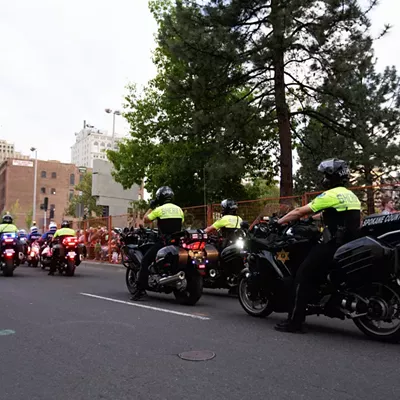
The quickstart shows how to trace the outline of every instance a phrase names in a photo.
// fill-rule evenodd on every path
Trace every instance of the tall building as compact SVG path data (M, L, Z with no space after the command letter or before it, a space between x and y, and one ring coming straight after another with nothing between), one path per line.
M33 219L37 221L38 226L42 228L44 221L44 211L40 209L40 205L44 203L44 198L48 196L48 209L53 208L55 214L54 221L60 223L64 217L64 211L68 205L69 199L75 194L74 187L79 181L82 175L77 166L73 164L68 164L57 161L47 161L37 160L37 183L36 206L36 214ZM34 160L7 159L0 166L0 213L8 211L13 213L18 227L27 228L25 220L27 215L32 209L33 203L34 181ZM47 214L47 221L49 216L49 211Z
M23 155L22 153L18 152L15 151L15 147L13 143L8 142L4 140L0 140L0 163L4 161L9 158L18 158L16 159L27 160L31 158L28 156Z
M93 168L93 160L98 159L103 160L107 159L105 151L112 149L112 136L107 134L107 132L90 127L86 127L79 132L75 133L76 139L75 143L71 148L71 162L77 166L84 167ZM114 141L114 149L117 149L116 143L119 139L116 137Z

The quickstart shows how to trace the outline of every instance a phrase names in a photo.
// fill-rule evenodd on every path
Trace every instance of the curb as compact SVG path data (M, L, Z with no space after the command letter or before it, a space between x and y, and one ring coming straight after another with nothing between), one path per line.
M86 261L82 261L82 264L86 266L102 268L110 268L127 269L121 264L114 264L106 262L103 263L94 261L90 261L84 260Z

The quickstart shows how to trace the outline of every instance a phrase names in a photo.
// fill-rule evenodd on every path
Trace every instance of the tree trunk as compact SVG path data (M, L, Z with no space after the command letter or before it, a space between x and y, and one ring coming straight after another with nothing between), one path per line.
M275 100L278 124L280 149L280 197L293 196L292 150L292 142L290 124L290 118L289 109L286 101L286 97L284 73L284 28L283 24L284 19L280 7L280 0L275 0L271 2L271 12L270 16L273 32L273 41L274 45L273 54Z

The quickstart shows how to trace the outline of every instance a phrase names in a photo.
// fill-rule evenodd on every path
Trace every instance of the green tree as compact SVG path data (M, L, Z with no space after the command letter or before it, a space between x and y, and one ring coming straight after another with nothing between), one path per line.
M367 15L377 2L372 0L368 10L363 10L357 0L208 0L198 4L192 0L177 0L173 11L155 0L152 4L158 4L159 19L163 21L159 35L163 48L181 68L189 72L180 79L176 79L176 75L167 74L167 92L175 99L183 101L190 92L198 93L199 87L208 92L228 95L237 92L238 88L245 88L241 96L236 95L237 105L243 101L250 107L257 108L264 124L277 132L279 145L280 189L281 196L291 196L293 188L292 167L292 148L298 138L292 138L293 128L313 118L327 125L329 120L321 117L315 107L319 94L337 97L338 93L331 93L328 86L321 85L325 79L334 76L338 69L347 70L359 61L353 56L360 53L361 48L370 46L371 39L368 35L369 21ZM205 112L207 116L216 104L200 102L195 109L196 112ZM208 71L209 78L205 80L203 71Z
M88 172L83 175L82 179L74 188L74 190L80 192L72 196L66 209L65 214L72 217L77 217L77 209L80 204L89 211L87 217L91 217L97 215L101 215L102 211L102 207L96 204L96 198L92 194L92 173Z
M26 226L28 229L32 226L33 216L33 209L31 208L27 213L25 217L25 220Z
M21 208L20 206L19 199L17 199L10 207L8 211L4 210L2 214L2 218L5 215L11 215L13 219L13 222L16 226L18 219L19 213Z
M395 68L387 68L381 73L376 72L372 54L366 55L363 63L345 74L336 82L325 82L332 90L341 91L341 97L347 99L346 105L327 97L322 96L320 111L321 115L329 113L329 118L339 122L344 127L347 134L338 133L334 126L330 126L314 121L310 122L301 133L302 143L298 148L301 167L296 178L297 190L302 191L308 191L316 189L321 178L316 171L318 163L323 159L331 157L339 157L348 161L353 173L352 184L359 186L363 185L370 186L376 183L381 183L383 179L390 177L391 173L397 170L400 164L398 137L400 130L400 79ZM368 212L373 212L374 206L373 191L367 191Z
M246 191L242 183L244 177L262 175L271 180L276 172L269 154L273 149L271 140L275 132L264 122L264 116L256 105L251 105L252 93L244 86L238 86L228 92L221 92L216 84L220 76L226 79L230 71L224 71L225 63L204 64L192 67L188 60L181 60L171 52L171 41L166 42L166 37L171 34L169 22L179 24L177 10L166 2L153 1L151 8L159 24L158 47L154 55L154 60L158 73L140 95L135 86L129 86L126 101L126 108L131 110L125 115L131 127L131 138L119 144L119 151L108 151L108 157L114 166L114 178L126 188L131 187L134 183L139 184L144 180L147 191L154 193L159 186L169 185L175 190L176 202L184 206L202 204L205 188L207 202L218 201L223 197L246 198ZM216 51L220 43L214 41L213 34L203 36L204 45ZM173 83L185 83L186 89L184 96L176 96ZM179 46L183 40L178 36L174 36L174 45ZM190 11L197 14L201 11L194 7ZM192 51L194 58L196 52Z

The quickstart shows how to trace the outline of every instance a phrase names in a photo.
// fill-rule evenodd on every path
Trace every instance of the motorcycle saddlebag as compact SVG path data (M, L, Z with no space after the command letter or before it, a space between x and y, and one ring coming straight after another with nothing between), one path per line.
M389 277L390 273L394 271L394 250L381 243L375 239L367 236L350 242L340 247L334 255L334 259L337 269L331 273L331 277L335 277L335 281L345 282L355 286L366 282L370 282L376 279L384 279Z

